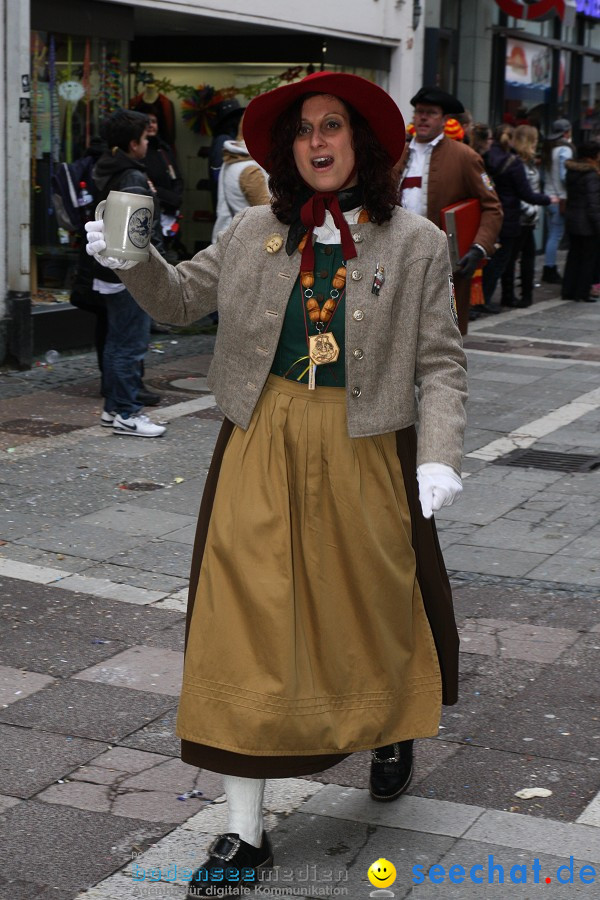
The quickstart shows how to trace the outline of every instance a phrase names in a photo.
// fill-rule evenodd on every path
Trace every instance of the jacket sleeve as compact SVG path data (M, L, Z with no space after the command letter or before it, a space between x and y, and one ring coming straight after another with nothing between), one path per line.
M460 475L466 419L465 406L467 394L466 360L459 331L453 314L454 292L446 237L440 231L437 249L428 264L422 287L415 374L418 402L418 426L417 465L428 462L442 463L450 466Z
M483 161L480 156L473 151L473 154L464 170L465 184L465 197L475 197L479 199L481 204L481 219L479 228L475 237L474 243L481 245L489 256L493 255L496 241L502 225L503 219L502 205L486 172Z
M140 306L158 321L168 324L187 325L217 310L219 277L224 256L245 210L236 217L228 229L212 245L196 254L192 259L173 266L166 262L151 245L149 262L140 263L128 270L118 270L118 275Z
M549 205L551 201L548 195L533 191L529 182L524 164L520 158L515 158L511 166L507 169L507 173L510 172L515 193L520 200L533 205L540 205L544 206Z

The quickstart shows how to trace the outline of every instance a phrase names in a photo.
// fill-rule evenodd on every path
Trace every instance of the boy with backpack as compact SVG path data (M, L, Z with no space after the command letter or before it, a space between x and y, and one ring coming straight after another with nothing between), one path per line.
M142 413L141 392L143 398L142 366L150 338L151 317L139 306L114 271L94 261L93 289L106 296L108 327L103 359L103 375L104 409L101 415L101 425L112 429L114 434L153 438L162 436L166 426L156 424ZM160 226L160 210L156 194L147 176L143 162L148 144L147 130L148 120L145 115L127 110L118 110L105 122L104 135L108 147L93 168L93 178L99 201L107 197L111 190L122 191L151 196L154 202L154 218L151 242L162 253L163 247Z

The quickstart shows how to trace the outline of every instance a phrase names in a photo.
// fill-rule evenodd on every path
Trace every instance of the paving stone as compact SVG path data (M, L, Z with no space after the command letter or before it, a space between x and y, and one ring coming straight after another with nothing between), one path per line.
M576 531L565 527L559 527L554 523L532 524L525 522L505 519L501 517L493 522L480 528L466 538L465 543L470 546L476 546L516 550L522 550L525 546L528 552L538 552L546 555L557 552L570 552L571 547L576 547L578 535ZM596 547L600 544L599 536Z
M192 523L183 528L169 533L168 538L170 541L187 544L193 547L196 531L196 522Z
M457 503L442 509L436 514L436 519L447 521L462 522L480 525L487 525L529 499L531 492L522 482L516 482L509 486L505 484L480 483L481 474L476 474L467 480L464 491Z
M131 848L158 839L170 826L101 813L84 811L54 804L32 802L9 809L0 821L1 841L4 850L3 878L27 880L27 873L31 873L34 884L41 881L59 889L75 893L110 875L130 858ZM35 871L32 872L32 847L35 847ZM36 878L36 873L43 873L43 879Z
M558 554L554 557L549 557L527 573L530 578L539 580L562 581L569 583L575 583L583 585L600 586L600 561L594 557L587 557L567 556Z
M461 651L502 657L526 660L532 662L554 662L566 648L577 640L579 634L573 630L523 624L509 620L487 619L468 619L460 629Z
M185 634L185 625L183 622L166 629L155 635L146 639L145 645L149 647L159 647L182 653L184 652ZM178 608L185 610L185 604Z
M96 682L178 697L181 687L183 668L183 654L162 648L153 648L142 646L134 646L117 654L102 664L90 667L74 676L79 680Z
M520 814L491 810L487 810L468 830L463 837L468 840L490 843L526 850L537 853L541 846L547 852L563 859L572 855L577 860L585 860L595 863L600 862L600 831L589 826L538 819Z
M111 532L106 529L90 525L75 526L57 526L46 532L41 531L18 539L17 543L46 550L103 561L114 556L119 555L126 550L141 545L141 536L132 536Z
M176 793L154 790L147 790L124 793L118 793L112 804L111 810L114 815L127 817L152 822L166 822L178 824L183 822L190 816L206 805L206 801L199 798L192 798L187 802L178 801Z
M92 560L88 560L81 557L72 556L62 553L41 550L14 543L9 543L3 547L0 553L0 558L46 568L50 573L55 572L54 578L48 579L48 582L57 580L61 576L60 572L75 573L87 572L94 564Z
M99 631L78 631L55 618L49 620L42 617L33 630L30 623L18 623L9 630L1 630L0 635L0 653L5 663L11 663L13 667L22 666L33 672L46 673L54 677L66 676L88 667L99 660L107 659L126 647L124 642L105 639Z
M43 675L25 671L24 670L0 665L0 707L4 707L34 693L53 682L53 678Z
M100 812L112 812L108 786L77 781L52 785L38 794L36 799L42 802L68 806L79 809Z
M145 752L119 746L107 750L90 762L93 766L115 772L122 773L138 773L167 761L170 758L159 754Z
M62 577L56 585L59 589L91 594L95 596L132 604L147 605L155 602L165 597L165 592L142 589L126 584L116 584L106 579L98 579L83 575L76 574Z
M0 795L0 816L8 809L18 804L21 801L15 797Z
M531 573L543 568L550 558L550 556L532 552L472 546L463 542L453 544L446 549L444 555L446 566L450 570L473 572L502 576L515 577L524 576L537 577Z
M100 565L92 564L85 572L87 577L106 579L113 583L130 585L142 589L170 593L184 588L187 584L187 579L162 574L152 573L120 565L104 564Z
M462 745L453 756L449 764L435 771L418 784L411 786L412 795L526 814L531 816L573 821L589 805L595 794L594 775L591 767L598 764L532 757L526 753L508 753L486 747ZM549 797L523 800L515 796L516 791L531 787L548 788L553 792Z
M497 618L501 616L523 622L584 630L592 627L598 620L597 602L593 596L552 589L540 590L503 584L478 584L474 586L454 586L453 593L455 612L459 621L475 617L484 617Z
M180 577L188 578L191 564L192 550L191 546L169 541L159 541L155 540L135 549L124 552L120 557L120 561L125 565L133 567Z
M173 708L147 725L135 731L119 741L120 746L176 757L180 757L180 741L175 732L175 726L177 710Z
M157 718L175 703L172 697L119 687L79 681L70 681L55 684L0 711L0 721L31 728L52 730L53 732L114 742Z
M181 515L162 511L160 516L149 516L146 511L134 508L131 504L124 505L119 504L110 507L106 507L96 512L79 518L78 523L86 525L102 527L119 532L134 535L160 536L179 531L187 525L195 524L195 520L190 516Z
M81 739L63 735L0 724L0 742L2 749L0 756L0 789L4 794L27 799L65 775L80 764L84 764L96 756L104 745L98 741Z

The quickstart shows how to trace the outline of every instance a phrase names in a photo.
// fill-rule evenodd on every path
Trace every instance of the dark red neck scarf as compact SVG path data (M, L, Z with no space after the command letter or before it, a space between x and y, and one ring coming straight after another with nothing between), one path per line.
M354 259L357 254L349 226L343 215L336 192L315 192L302 207L300 213L301 223L308 229L306 242L302 252L301 265L301 271L314 271L315 258L312 237L314 228L323 225L327 208L330 212L335 224L340 232L344 260Z

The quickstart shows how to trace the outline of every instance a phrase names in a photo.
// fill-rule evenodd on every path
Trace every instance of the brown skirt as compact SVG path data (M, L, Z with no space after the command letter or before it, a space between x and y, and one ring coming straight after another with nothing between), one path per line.
M246 433L225 421L218 439L202 502L191 576L185 675L178 724L184 762L215 771L257 777L286 777L322 771L355 750L436 733L440 702L439 659L446 702L455 702L458 645L449 588L432 522L423 519L418 508L414 456L414 430L351 441L347 438L344 390L319 388L314 394L304 387L271 376ZM425 617L421 592L434 596L434 614ZM408 459L407 498L400 463Z

